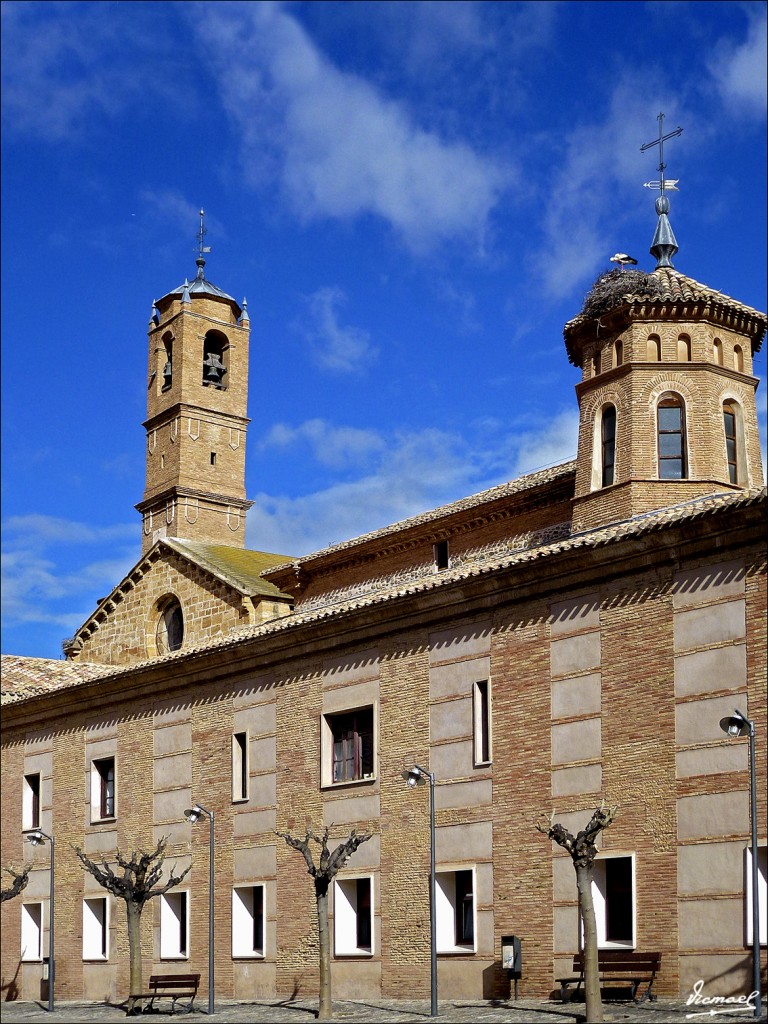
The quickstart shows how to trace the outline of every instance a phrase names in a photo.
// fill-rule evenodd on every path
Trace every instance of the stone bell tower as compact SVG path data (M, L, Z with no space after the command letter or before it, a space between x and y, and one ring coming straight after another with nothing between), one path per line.
M201 216L196 276L154 302L149 328L149 358L146 433L146 485L143 499L136 507L143 517L143 552L162 537L245 547L245 514L252 503L245 499L245 447L247 422L248 360L250 327L245 300L242 309L234 299L205 278L203 210Z

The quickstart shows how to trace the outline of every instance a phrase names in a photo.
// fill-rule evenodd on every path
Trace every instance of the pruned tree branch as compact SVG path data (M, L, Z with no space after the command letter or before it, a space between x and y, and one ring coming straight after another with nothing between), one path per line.
M4 902L14 898L20 894L28 884L29 874L31 867L27 865L23 866L19 872L12 865L8 865L3 870L13 878L13 882L9 887L0 889L0 902Z

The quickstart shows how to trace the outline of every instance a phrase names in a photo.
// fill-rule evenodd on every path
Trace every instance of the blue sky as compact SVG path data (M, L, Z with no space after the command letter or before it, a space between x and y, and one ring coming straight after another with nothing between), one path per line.
M249 547L300 555L574 455L576 444L576 371L566 359L561 330L615 250L628 252L650 271L655 198L642 184L658 177L656 152L640 154L640 145L656 137L659 110L684 133L665 147L668 177L681 179L670 216L680 247L676 269L751 305L766 309L766 6L751 2L322 2L297 3L7 2L3 2L3 210L3 652L58 658L60 646L140 556L140 519L132 506L143 497L147 327L152 301L193 275L199 207L206 208L209 280L248 304L252 329L247 478ZM765 346L755 372L765 377Z

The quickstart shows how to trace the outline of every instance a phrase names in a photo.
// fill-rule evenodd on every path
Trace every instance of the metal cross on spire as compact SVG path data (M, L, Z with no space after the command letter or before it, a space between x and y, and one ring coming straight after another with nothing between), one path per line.
M671 258L679 250L668 217L670 206L666 191L677 191L676 185L679 179L665 180L664 172L666 167L663 149L664 142L680 135L683 130L680 126L664 135L663 127L664 113L658 113L659 131L658 138L641 146L640 151L645 152L655 146L659 146L659 163L658 168L660 175L659 181L645 182L644 187L659 190L660 194L655 203L658 220L650 251L657 259L657 269L664 267L672 267Z
M204 246L204 236L208 233L204 225L204 219L205 213L202 207L199 212L200 218L200 227L198 232L195 236L198 242L198 257L196 261L198 268L197 277L202 279L204 275L203 270L205 263L204 255L211 252L211 246Z

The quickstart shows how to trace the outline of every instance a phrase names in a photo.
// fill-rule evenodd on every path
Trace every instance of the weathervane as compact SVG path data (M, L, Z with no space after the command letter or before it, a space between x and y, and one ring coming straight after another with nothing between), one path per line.
M665 180L664 172L665 168L663 149L664 142L680 135L683 130L681 126L664 135L663 128L664 114L660 112L657 118L659 125L659 137L641 146L640 151L644 152L655 146L659 146L659 180L644 183L644 187L657 190L661 193L654 203L658 219L650 251L657 259L656 269L663 267L672 267L671 258L679 250L668 216L670 205L666 191L677 191L678 179Z
M198 232L195 236L198 242L198 247L199 253L196 261L198 268L197 277L202 279L204 275L203 270L205 263L204 255L211 252L211 247L203 245L204 237L207 233L207 229L204 226L204 210L201 208L199 212L200 218L200 227Z

